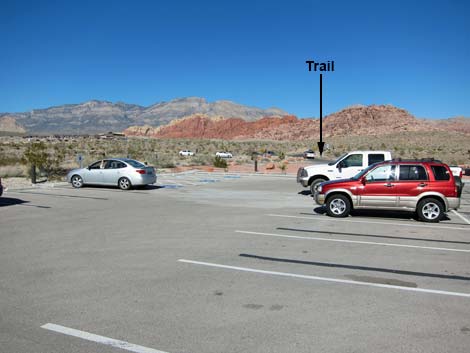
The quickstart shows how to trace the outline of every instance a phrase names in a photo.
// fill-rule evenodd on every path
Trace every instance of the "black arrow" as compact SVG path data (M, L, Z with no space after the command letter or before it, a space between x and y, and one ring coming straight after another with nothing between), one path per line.
M322 155L324 148L325 142L323 142L322 137L322 74L320 74L320 140L318 143L318 147L320 155Z

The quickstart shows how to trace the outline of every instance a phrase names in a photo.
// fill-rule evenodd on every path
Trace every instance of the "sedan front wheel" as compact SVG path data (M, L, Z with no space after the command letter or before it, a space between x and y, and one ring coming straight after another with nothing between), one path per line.
M73 175L71 179L72 186L76 188L81 188L83 185L83 179L78 175Z

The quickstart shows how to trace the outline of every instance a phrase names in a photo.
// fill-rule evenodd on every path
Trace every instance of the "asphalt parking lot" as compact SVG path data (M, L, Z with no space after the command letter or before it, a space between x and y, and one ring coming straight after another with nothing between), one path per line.
M447 219L438 224L419 223L408 213L363 212L341 220L330 218L314 205L312 197L297 185L293 177L188 173L160 176L157 187L127 191L117 189L89 187L77 189L61 184L51 188L35 188L7 191L0 200L0 352L169 352L216 353L229 352L468 352L470 345L470 188L465 186L460 212L450 212Z

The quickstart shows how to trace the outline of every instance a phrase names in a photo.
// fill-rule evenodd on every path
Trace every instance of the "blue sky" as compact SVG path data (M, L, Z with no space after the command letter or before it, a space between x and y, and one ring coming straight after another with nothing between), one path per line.
M301 117L319 116L318 73L308 72L305 60L335 60L335 72L324 74L324 115L355 104L392 104L408 110L417 117L442 118L470 114L470 1L400 1L271 1L199 1L40 1L0 0L0 112L14 112L97 99L147 105L180 97L199 96L211 101L225 99L248 105L265 108L276 106Z

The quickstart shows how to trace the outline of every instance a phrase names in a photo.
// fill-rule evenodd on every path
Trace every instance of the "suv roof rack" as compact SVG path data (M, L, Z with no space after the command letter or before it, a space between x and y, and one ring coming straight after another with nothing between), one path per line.
M430 162L443 163L439 160L435 159L432 157L430 158L410 159L395 158L390 161L397 162Z

